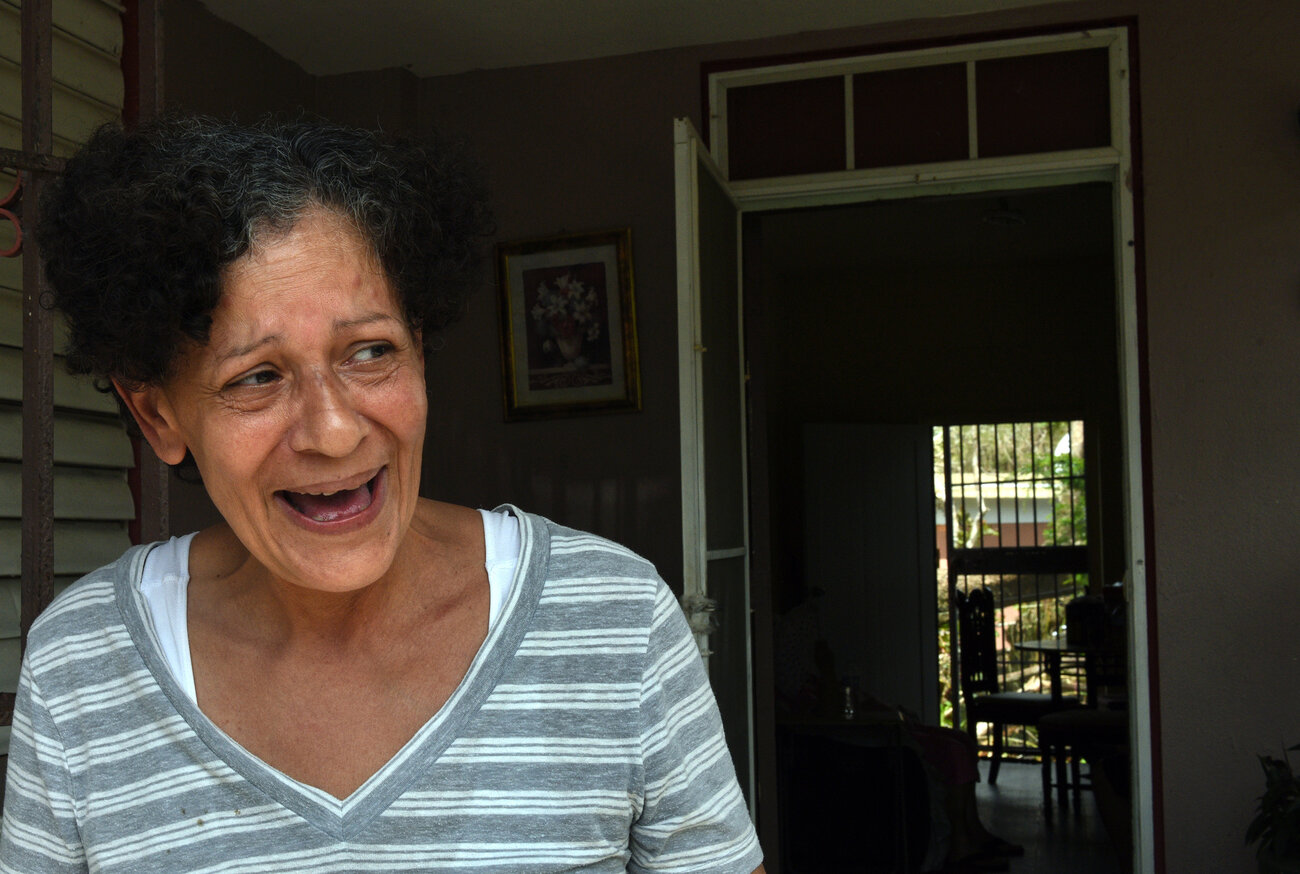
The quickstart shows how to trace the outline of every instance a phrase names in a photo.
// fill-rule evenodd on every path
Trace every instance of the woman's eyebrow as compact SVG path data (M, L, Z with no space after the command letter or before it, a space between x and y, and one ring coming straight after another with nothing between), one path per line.
M265 336L252 341L217 353L217 361L221 363L248 355L264 346L277 343L283 341L283 334L276 333ZM353 328L384 321L399 322L397 318L390 314L379 312L375 312L352 319L345 319L335 320L332 324L333 332L338 333Z
M272 344L283 340L282 334L270 334L245 344L231 348L217 354L217 362L221 363L247 355L266 345Z
M336 333L345 330L356 327L383 321L391 321L395 322L400 321L390 313L375 312L352 319L340 320L334 320L333 327Z

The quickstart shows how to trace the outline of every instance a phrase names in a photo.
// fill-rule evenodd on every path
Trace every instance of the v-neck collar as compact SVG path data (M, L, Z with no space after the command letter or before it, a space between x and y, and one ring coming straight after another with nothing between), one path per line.
M316 787L293 779L243 748L198 709L168 668L139 586L146 556L157 543L138 547L126 555L125 570L115 579L117 602L130 636L153 679L179 715L216 757L265 795L336 839L349 839L360 833L410 787L427 766L438 759L487 700L530 626L544 584L550 544L541 519L504 504L496 511L508 511L519 520L521 548L511 587L501 615L484 640L460 683L445 703L395 755L344 800Z

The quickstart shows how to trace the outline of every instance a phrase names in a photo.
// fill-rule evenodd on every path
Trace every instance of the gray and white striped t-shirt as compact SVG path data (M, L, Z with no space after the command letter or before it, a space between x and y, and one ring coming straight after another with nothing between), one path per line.
M520 517L522 545L518 570L502 615L451 698L399 753L348 798L340 800L278 772L243 750L196 709L165 668L135 585L149 547L138 547L63 593L33 626L15 712L0 851L0 870L12 872L313 872L708 872L748 874L762 861L695 644L673 597L648 562L616 544L509 508Z

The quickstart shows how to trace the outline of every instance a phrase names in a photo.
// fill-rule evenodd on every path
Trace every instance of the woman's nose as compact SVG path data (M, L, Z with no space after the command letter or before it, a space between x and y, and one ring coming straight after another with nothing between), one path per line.
M297 421L291 426L290 445L294 451L316 453L333 457L343 457L354 451L369 431L368 421L356 408L350 392L336 375L328 372L312 372L299 382L301 396Z

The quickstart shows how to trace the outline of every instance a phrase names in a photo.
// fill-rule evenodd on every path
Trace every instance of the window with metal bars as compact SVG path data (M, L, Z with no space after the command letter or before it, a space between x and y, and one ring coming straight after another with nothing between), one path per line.
M1066 634L1066 603L1089 590L1088 529L1083 421L1074 420L944 426L934 430L936 491L942 507L939 519L940 652L946 725L963 726L960 704L955 606L956 594L985 586L992 591L996 608L995 634L1000 688L1004 691L1049 691L1049 677L1037 654L1017 650L1017 643L1054 638ZM1026 750L1037 746L1033 727L1007 726L1006 748ZM1082 666L1065 665L1062 671L1063 693L1068 696L1083 691Z

